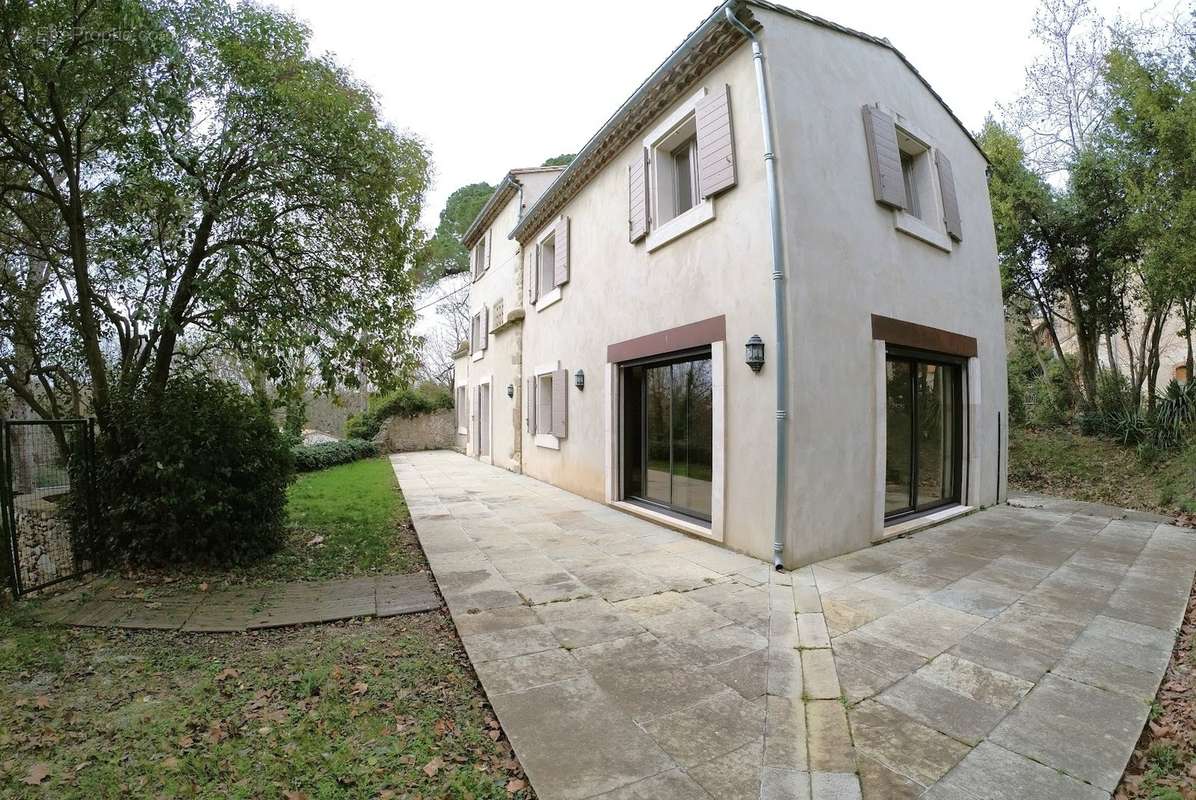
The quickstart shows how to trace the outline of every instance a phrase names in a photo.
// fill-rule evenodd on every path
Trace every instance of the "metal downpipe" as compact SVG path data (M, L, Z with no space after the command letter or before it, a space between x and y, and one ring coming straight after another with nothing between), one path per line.
M727 7L724 12L726 20L751 40L764 140L764 157L771 229L772 263L776 350L776 484L773 541L773 565L778 572L783 570L784 541L787 519L787 503L788 443L787 432L788 410L788 367L785 289L785 268L779 191L768 89L765 73L763 49L757 36Z

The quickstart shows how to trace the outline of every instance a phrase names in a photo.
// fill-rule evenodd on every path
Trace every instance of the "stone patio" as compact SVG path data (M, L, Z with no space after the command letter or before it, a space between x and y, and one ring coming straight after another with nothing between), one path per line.
M306 624L321 623L366 616L385 617L440 608L441 602L427 573L342 579L314 582L296 582L183 594L155 599L142 598L139 587L126 580L111 578L97 579L39 605L35 614L43 622L76 626L166 630L213 633L243 631Z
M1168 659L1196 567L1196 534L1154 520L1075 505L990 509L905 538L779 576L761 562L653 525L545 484L446 451L399 455L392 459L431 567L484 687L540 799L593 798L893 798L1108 798L1127 762Z

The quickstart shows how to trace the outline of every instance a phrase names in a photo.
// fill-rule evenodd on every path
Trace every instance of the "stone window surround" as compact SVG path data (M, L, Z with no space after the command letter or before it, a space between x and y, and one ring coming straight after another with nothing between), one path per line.
M923 214L920 218L902 209L892 208L894 229L948 253L953 251L953 243L946 231L941 188L934 159L938 146L931 137L908 118L883 103L877 102L876 107L893 118L899 138L903 135L926 147L923 179L928 182L928 189L922 198L924 206L929 200L929 205L923 208Z
M559 360L538 365L534 369L532 375L536 394L526 400L530 403L537 403L538 397L541 390L540 383L541 379L552 374L561 369ZM532 430L533 442L537 447L554 450L560 450L561 440L552 433L538 433ZM536 427L540 425L538 403L536 407ZM555 291L559 296L560 286Z
M650 210L650 227L646 240L647 251L651 253L697 228L715 219L715 200L711 198L702 199L686 211L663 222L658 221L662 219L660 189L665 183L662 179L662 171L666 162L671 164L671 155L657 150L665 149L674 133L688 123L694 115L696 106L707 94L707 88L701 87L678 106L643 138L642 143L649 153L648 202ZM668 184L671 192L671 179Z

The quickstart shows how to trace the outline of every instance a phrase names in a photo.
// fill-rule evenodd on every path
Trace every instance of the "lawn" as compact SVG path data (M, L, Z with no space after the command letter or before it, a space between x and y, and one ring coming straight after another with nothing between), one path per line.
M1134 449L1109 440L1083 435L1072 429L1015 429L1010 430L1009 467L1009 484L1012 490L1028 491L1158 513L1176 514L1196 512L1196 445L1163 456L1151 463L1144 463Z
M487 703L446 611L241 634L192 634L43 627L32 622L32 600L0 612L0 798L280 798L290 800L405 798L528 798L532 795ZM291 528L289 545L267 562L208 577L227 582L427 569L387 460L375 459L305 475L293 487L288 506ZM191 585L192 577L165 586ZM147 593L164 585L147 582Z

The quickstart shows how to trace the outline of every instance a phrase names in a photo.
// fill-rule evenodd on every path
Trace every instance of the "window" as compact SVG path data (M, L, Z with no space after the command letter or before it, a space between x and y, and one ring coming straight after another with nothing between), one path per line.
M567 436L568 372L559 368L559 361L534 369L533 376L527 379L526 390L527 427L537 446L559 450L561 440Z
M930 194L932 185L930 155L929 147L915 139L903 130L898 127L897 135L906 203L905 212L924 221L928 221L926 212L935 206Z
M488 345L488 308L483 307L479 312L475 313L471 319L470 344L470 351L473 355L474 360L480 359Z
M485 236L474 246L473 255L473 273L475 277L481 275L485 269L486 247L486 239Z
M456 412L458 433L467 433L468 429L467 387L463 386L459 386L456 390Z
M537 300L555 289L554 282L556 253L555 248L555 233L539 243L537 250Z
M962 365L938 357L918 354L888 353L886 363L886 434L885 515L888 520L959 502L961 494L962 437Z
M547 373L536 377L536 424L535 433L540 434L552 434L552 419L553 373Z
M688 113L679 124L653 147L652 160L655 166L654 216L655 226L662 225L695 207L699 201L698 192L699 186L696 129L696 121L694 113ZM649 180L649 191L653 189L653 183Z

